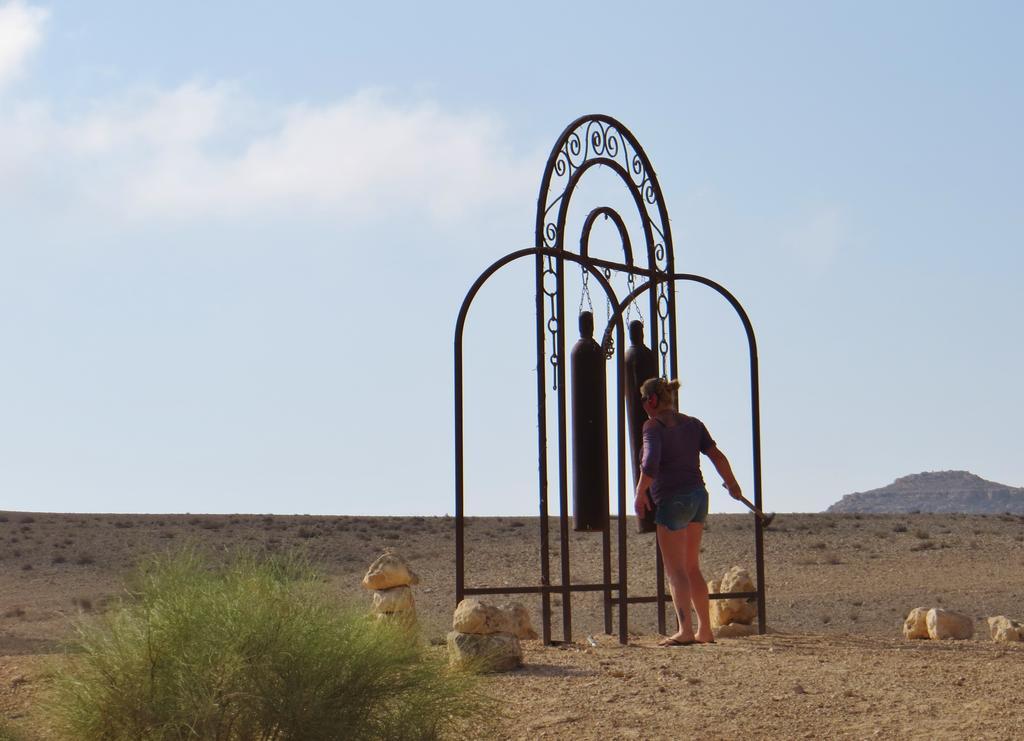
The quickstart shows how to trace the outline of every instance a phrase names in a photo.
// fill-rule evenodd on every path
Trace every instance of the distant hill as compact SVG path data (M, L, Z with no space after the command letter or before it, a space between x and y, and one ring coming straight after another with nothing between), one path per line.
M899 478L889 485L873 490L849 494L828 508L826 512L845 513L958 513L995 514L1007 512L1024 515L1024 489L988 481L967 471L942 471L913 474Z

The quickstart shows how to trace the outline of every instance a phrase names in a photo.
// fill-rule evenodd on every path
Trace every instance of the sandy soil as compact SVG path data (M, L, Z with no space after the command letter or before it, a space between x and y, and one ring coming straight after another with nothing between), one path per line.
M557 647L526 641L526 667L486 681L506 707L501 726L506 737L637 738L697 737L1014 738L1024 733L1021 693L1024 676L1024 645L990 642L984 617L1001 614L1024 619L1024 518L1013 516L780 514L765 536L769 634L696 647L658 648L654 606L631 607L629 646L605 634L597 595L573 595L573 642ZM81 615L101 610L139 557L194 540L217 547L298 548L319 561L338 589L358 602L370 603L358 583L368 564L388 546L399 551L422 577L416 594L423 639L438 643L449 627L454 601L453 520L444 518L26 514L0 512L0 717L29 738L53 738L38 703L59 646ZM473 518L467 528L468 585L495 586L539 582L537 518ZM735 564L753 568L753 533L749 515L711 515L705 540L704 571L709 580ZM903 617L914 606L941 606L977 617L975 640L959 642L903 641L899 635ZM630 593L654 594L653 538L629 533ZM600 536L573 533L569 541L573 582L600 580ZM540 599L523 598L540 629ZM554 638L561 637L559 600L555 597ZM558 549L554 547L552 571L558 575Z

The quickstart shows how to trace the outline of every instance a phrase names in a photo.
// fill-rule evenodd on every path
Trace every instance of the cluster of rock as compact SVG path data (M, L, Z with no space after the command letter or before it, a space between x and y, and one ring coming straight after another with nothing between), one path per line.
M709 607L712 630L716 638L725 638L747 636L757 633L757 627L753 624L757 616L757 606L755 598L729 598L712 600ZM725 574L722 579L709 581L708 586L709 593L752 592L757 590L748 570L733 565Z
M1017 642L1024 641L1024 625L1005 616L994 616L987 619L992 640L999 641Z
M939 608L926 609L920 606L911 610L904 623L903 636L908 639L957 640L970 639L974 634L974 621L970 616L960 613ZM1004 616L995 616L987 618L991 639L998 641L1024 641L1024 626Z
M408 627L416 626L415 604L411 587L419 583L419 578L396 552L388 550L372 563L362 581L364 587L372 592L372 611L379 621L385 620L394 621Z
M519 603L497 605L474 598L466 598L459 603L453 617L453 630L447 634L447 644L450 660L453 665L478 671L509 671L522 665L523 657L520 639L537 639L537 634L532 627L528 611Z

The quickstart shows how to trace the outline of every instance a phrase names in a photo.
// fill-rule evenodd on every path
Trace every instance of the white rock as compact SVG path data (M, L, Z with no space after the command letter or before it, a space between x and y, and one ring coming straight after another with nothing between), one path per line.
M526 607L519 602L502 604L501 608L507 616L510 630L509 631L519 639L522 640L538 638L538 635L532 626L530 615Z
M387 551L372 563L362 581L363 587L373 590L382 590L400 586L414 585L419 583L419 578L399 555L391 551Z
M926 621L929 636L931 639L944 640L950 639L957 640L969 639L973 636L974 628L973 620L969 616L940 608L933 608L927 612Z
M407 586L399 586L386 589L373 591L372 612L376 614L388 614L414 610L414 601L411 588Z
M903 634L906 639L928 639L929 635L927 623L927 617L928 609L923 607L916 607L911 610L904 622L903 629Z
M450 631L447 636L447 644L450 664L475 671L490 672L509 671L522 665L522 650L518 639L510 633L472 634Z
M459 603L453 615L453 629L458 633L484 635L507 633L523 639L530 639L538 637L531 625L529 614L525 607L518 603L513 603L499 606L476 598L466 598Z
M713 599L710 604L711 629L718 627L735 623L750 625L757 616L757 604L755 598ZM752 592L757 590L747 570L737 566L732 566L725 574L721 580L713 580L708 583L709 592Z
M1012 620L1005 616L994 616L987 619L988 624L992 640L999 641L1018 642L1024 639L1024 627L1018 622Z
M713 628L713 633L716 638L733 638L750 636L758 634L758 627L755 625L750 625L738 623L733 623Z

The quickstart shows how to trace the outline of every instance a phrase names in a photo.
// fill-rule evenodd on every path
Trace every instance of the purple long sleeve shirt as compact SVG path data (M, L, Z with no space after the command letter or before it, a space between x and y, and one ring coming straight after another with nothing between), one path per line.
M655 503L660 503L663 497L685 490L704 485L699 463L699 453L706 453L716 446L704 424L698 418L676 413L674 427L653 419L646 421L643 428L643 452L641 464L642 472L653 478L650 493Z

